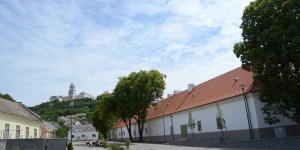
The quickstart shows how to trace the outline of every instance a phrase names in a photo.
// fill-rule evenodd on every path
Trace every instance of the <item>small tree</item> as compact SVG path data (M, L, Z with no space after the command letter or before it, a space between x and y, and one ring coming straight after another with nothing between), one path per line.
M223 117L223 113L221 109L220 108L218 103L216 103L217 108L218 112L216 116L216 120L218 129L221 129L221 133L223 141L224 141L225 137L225 135L223 129L224 128L225 128L227 133L226 124L226 122L224 118Z
M130 150L129 149L131 142L128 138L125 142L126 148L126 150Z
M190 110L189 113L189 117L188 118L189 122L188 120L188 126L191 131L192 137L193 139L194 137L195 123L195 119L192 118L192 114Z

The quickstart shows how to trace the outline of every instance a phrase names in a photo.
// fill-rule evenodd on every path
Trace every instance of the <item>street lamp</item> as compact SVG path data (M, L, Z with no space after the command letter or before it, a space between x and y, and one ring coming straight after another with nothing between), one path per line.
M72 142L72 125L73 127L72 123L73 125L72 120L72 111L74 104L75 103L71 100L70 104L71 110L71 138L70 136L71 140L71 144Z
M170 104L168 102L167 105L163 110L162 108L163 118L163 122L164 136L164 140L166 144L166 137L165 132L165 128L164 115L165 108Z
M244 91L244 88L245 86L246 85L242 84L240 86L243 92L244 101L246 110L247 117L249 129L250 137L251 140L255 139L253 138L252 127L251 119L250 115L249 108L246 95Z

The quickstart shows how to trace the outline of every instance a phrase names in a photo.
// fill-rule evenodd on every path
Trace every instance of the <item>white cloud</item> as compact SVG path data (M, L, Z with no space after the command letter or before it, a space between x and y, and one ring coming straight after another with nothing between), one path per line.
M0 92L10 94L16 99L30 106L36 105L46 101L53 95L67 95L67 91L71 82L75 84L77 92L84 91L96 96L105 91L112 91L120 76L125 76L134 71L156 69L167 75L165 95L175 90L185 90L190 82L198 84L240 66L240 62L234 55L232 51L233 44L241 39L239 27L243 10L250 1L242 1L236 0L228 2L219 0L211 1L207 0L201 1L193 0L189 1L169 0L151 1L147 2L141 1L129 1L125 2L115 1L67 1L63 2L58 0L49 2L29 1L14 1L0 2L0 53L2 57L0 64L1 75L0 80Z

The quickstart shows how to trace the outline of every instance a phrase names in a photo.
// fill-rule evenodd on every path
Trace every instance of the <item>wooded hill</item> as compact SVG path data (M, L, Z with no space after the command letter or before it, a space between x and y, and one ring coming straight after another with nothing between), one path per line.
M77 99L73 100L74 103L73 110L70 106L70 101L63 101L55 100L51 102L43 102L42 104L34 106L35 107L28 107L37 114L40 115L43 120L48 121L52 121L57 122L58 117L61 116L65 116L73 114L73 115L81 113L86 113L87 117L86 115L87 120L85 121L91 122L92 118L92 115L97 102L98 101L88 98L85 98L81 99Z

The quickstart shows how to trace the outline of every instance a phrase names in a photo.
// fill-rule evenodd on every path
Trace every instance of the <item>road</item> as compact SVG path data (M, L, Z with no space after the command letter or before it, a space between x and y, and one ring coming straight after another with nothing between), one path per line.
M132 143L130 146L130 150L258 150L260 149L255 149L237 148L219 148L201 147L195 147L179 146L164 144L156 144L138 143ZM106 150L102 147L93 147L89 148L89 146L84 142L73 142L73 146L74 150L97 150ZM107 142L110 144L117 144L123 147L125 147L124 143L120 142ZM262 150L261 148L260 150Z

